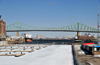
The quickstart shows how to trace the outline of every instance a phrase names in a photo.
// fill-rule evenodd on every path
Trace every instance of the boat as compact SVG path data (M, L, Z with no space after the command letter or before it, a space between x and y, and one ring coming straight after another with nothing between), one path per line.
M28 33L29 34L25 34L25 42L32 42L32 35Z

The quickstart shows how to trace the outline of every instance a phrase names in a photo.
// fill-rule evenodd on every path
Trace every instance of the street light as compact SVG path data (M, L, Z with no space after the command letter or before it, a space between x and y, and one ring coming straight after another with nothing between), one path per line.
M0 18L1 20L1 16L0 14Z
M99 26L100 28L99 23L99 5L98 7L98 11L97 18L98 16L97 25L98 32L97 35L97 41L99 45Z

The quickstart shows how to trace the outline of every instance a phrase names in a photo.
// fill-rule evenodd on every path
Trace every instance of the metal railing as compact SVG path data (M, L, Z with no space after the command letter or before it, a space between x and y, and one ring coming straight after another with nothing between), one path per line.
M83 65L78 58L77 53L75 49L74 45L72 45L73 47L72 46L73 49L75 60L76 65Z

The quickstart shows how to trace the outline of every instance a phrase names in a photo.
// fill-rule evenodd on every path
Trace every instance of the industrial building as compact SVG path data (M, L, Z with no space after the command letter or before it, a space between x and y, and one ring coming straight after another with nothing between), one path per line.
M6 37L6 22L1 19L1 15L0 18L0 41L5 41Z

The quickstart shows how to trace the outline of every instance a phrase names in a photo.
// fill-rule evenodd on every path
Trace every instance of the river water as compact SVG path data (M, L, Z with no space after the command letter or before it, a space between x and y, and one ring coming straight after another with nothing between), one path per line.
M69 43L73 43L73 41L68 39L58 40L46 40L41 39L37 40L33 40L32 42L26 42L23 44L49 44L56 43L60 44Z

